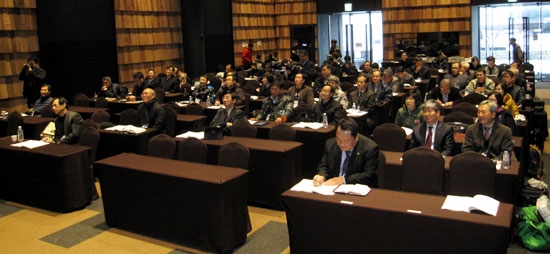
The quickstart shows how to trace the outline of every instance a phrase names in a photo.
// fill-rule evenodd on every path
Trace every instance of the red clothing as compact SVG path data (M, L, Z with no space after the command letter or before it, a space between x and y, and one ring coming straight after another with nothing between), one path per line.
M247 69L250 68L252 62L252 58L253 52L252 54L252 49L245 47L242 53L242 63L243 67Z

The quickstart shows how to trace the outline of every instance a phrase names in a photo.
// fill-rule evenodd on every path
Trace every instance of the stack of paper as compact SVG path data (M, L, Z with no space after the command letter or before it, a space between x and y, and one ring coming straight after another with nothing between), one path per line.
M118 131L132 133L139 134L137 133L142 133L146 131L146 129L141 127L137 127L132 125L118 125L104 129L107 130Z
M311 193L317 193L323 195L334 195L334 190L337 186L338 185L326 186L328 185L314 186L313 181L312 179L304 179L290 189L291 191L295 191Z
M322 127L323 127L323 125L322 123L312 122L300 122L293 125L292 126L292 127L297 128L305 128L318 129Z
M11 144L11 146L18 147L25 147L31 149L49 144L49 143L39 140L28 140L19 143Z
M441 208L447 210L467 212L469 213L474 210L478 210L494 216L497 216L498 209L500 202L490 197L484 195L478 194L473 197L463 196L458 196L448 195L445 200Z
M198 132L188 131L184 133L176 136L176 138L188 138L193 137L199 139L204 139L204 132Z
M334 191L335 193L339 193L353 195L358 195L365 196L369 193L371 189L369 186L361 184L340 184Z

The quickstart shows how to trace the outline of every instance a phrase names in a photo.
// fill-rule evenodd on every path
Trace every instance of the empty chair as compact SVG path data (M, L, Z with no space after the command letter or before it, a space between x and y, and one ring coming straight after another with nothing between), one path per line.
M463 102L466 102L474 105L478 105L481 102L487 99L487 97L481 94L477 93L471 93L469 94L463 98Z
M94 111L96 112L92 113L91 118L93 121L100 124L100 123L107 122L110 120L110 114L107 112L103 110L98 110L100 111Z
M402 159L402 191L439 195L443 195L444 167L444 157L438 152L426 147L417 147L404 152Z
M148 155L151 156L170 159L173 159L175 154L176 146L175 140L171 137L165 134L160 134L153 137L149 140L148 147Z
M120 113L119 124L122 125L130 125L139 126L139 120L137 110L136 110L132 108L129 108L124 110Z
M203 115L203 108L200 104L194 103L190 103L186 108L186 114L197 115Z
M246 121L240 121L233 123L233 124L230 129L231 129L231 136L239 137L243 137L256 138L257 134L257 128L249 122L245 120Z
M245 169L248 169L249 159L250 156L248 148L238 143L232 142L220 147L218 155L218 165L223 166L233 167Z
M121 91L122 98L126 98L126 97L129 93L128 88L123 86L120 87L120 93Z
M7 117L7 134L8 136L13 135L17 135L17 132L18 126L22 126L23 124L23 118L19 112L16 111L10 112Z
M50 104L49 106L47 106L43 108L42 109L41 113L41 117L54 117L56 116Z
M164 102L165 94L165 90L163 88L159 87L155 88L154 87L155 94L155 98L159 104L163 104Z
M256 88L260 87L260 85L258 81L254 80L249 80L248 82L247 80L242 88L247 94L252 95L258 95L258 93L256 90Z
M449 123L457 122L469 125L474 123L474 118L468 114L460 111L454 111L447 115L445 115L443 121Z
M167 106L171 108L178 114L180 113L180 107L175 103L177 102L171 101L168 102L164 104L166 105L163 106Z
M73 105L76 106L80 106L89 107L90 105L90 99L86 96L83 94L79 94L73 98Z
M269 139L280 140L294 141L296 138L296 130L290 126L285 124L279 124L272 127L269 132Z
M178 149L178 159L184 161L200 163L206 163L207 155L207 145L198 139L193 137L187 138L179 142Z
M99 99L98 97L95 103L95 107L98 108L107 108L108 106L108 100L107 102L106 98L100 97Z
M166 127L165 130L166 134L170 136L171 137L175 137L176 133L176 128L177 114L172 108L164 106L165 114Z
M495 191L495 187L496 169L493 161L479 153L471 151L468 151L453 157L450 163L448 195L473 196L477 194L481 194L494 197Z
M80 133L79 141L79 145L84 146L90 147L90 161L92 164L95 160L98 142L99 142L100 135L98 129L92 126L85 126L87 127L83 127Z
M458 111L463 112L473 117L477 117L477 107L473 104L465 102L462 102L452 106L452 112L454 112Z
M89 126L98 130L99 128L99 124L93 120L91 119L87 119L83 121L82 128L88 127Z
M89 97L85 96L87 95L81 92L80 92L76 94L75 94L72 99L73 101L73 106L74 104L74 103L77 99L81 97L87 98Z
M378 146L382 150L399 152L403 152L406 147L406 134L404 130L399 126L393 123L385 123L376 127L373 132L373 139Z
M294 108L294 109L291 116L291 120L297 122L315 122L319 119L315 111L311 105L307 104L301 104Z

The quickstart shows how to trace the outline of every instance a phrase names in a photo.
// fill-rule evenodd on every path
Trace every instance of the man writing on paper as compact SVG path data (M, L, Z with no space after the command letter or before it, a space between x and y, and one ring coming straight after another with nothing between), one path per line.
M318 166L318 174L314 176L313 181L316 186L324 183L326 185L353 184L365 184L371 187L377 187L377 172L379 160L379 149L376 143L369 138L358 133L359 129L358 125L352 118L344 118L337 124L336 137L327 140L323 156Z

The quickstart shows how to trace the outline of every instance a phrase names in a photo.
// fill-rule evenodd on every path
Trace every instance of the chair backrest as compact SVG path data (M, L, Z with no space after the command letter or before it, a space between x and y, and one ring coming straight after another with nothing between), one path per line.
M402 191L439 195L443 195L444 169L444 157L438 152L426 147L417 147L404 152L402 159Z
M89 126L96 129L97 131L99 128L99 124L91 119L87 119L83 121L82 128L88 127Z
M279 124L272 127L269 132L269 139L280 140L294 141L296 138L296 130L290 126L286 124Z
M176 151L176 145L175 140L171 137L165 134L158 134L150 139L148 143L148 155L151 156L163 158L174 159L175 149Z
M242 88L247 94L252 95L257 95L258 93L256 90L256 88L260 87L260 85L258 81L254 80L249 80L248 82L247 80Z
M139 119L138 115L137 110L136 110L132 108L129 108L124 110L120 113L119 124L122 125L130 125L139 126Z
M230 129L231 129L231 136L242 137L256 138L257 136L257 128L249 122L247 121L240 121L233 123L233 124Z
M300 122L315 122L319 119L315 111L311 105L307 104L301 104L294 108L294 109L291 116L291 121Z
M110 119L110 114L107 112L103 110L99 110L92 113L91 118L94 122L99 123L97 124L104 122L108 122Z
M90 99L86 96L83 94L78 94L80 95L76 95L73 100L73 105L76 106L80 106L89 107L90 105Z
M74 103L77 99L81 97L87 98L89 97L85 96L87 95L81 92L80 92L76 94L72 97L72 103L73 101L72 105L75 105L75 103Z
M95 103L95 107L98 108L107 108L108 106L108 100L107 102L106 98L100 97L101 98L97 98Z
M487 99L488 98L483 95L478 93L471 93L469 94L463 98L463 102L469 103L474 105L478 105L481 102Z
M248 170L249 158L250 156L248 148L238 143L232 142L220 147L218 157L218 165L246 169Z
M127 87L121 86L120 87L120 91L122 95L123 99L124 98L129 94L129 91Z
M46 105L48 106L43 107L41 111L41 116L44 117L54 117L56 116L51 105Z
M207 145L198 139L193 137L182 140L178 145L178 159L184 161L200 163L206 163L207 157Z
M447 115L445 115L443 121L447 123L457 122L469 125L474 123L474 118L468 114L460 111L456 111L452 112Z
M485 156L476 152L470 151L454 156L450 163L449 180L449 186L447 194L451 195L472 196L479 194L481 194L494 197L495 191L496 168L494 162Z
M14 112L9 113L7 119L7 134L8 136L13 135L17 135L17 132L18 126L22 126L23 124L23 118L19 112L16 111L12 111Z
M84 146L90 147L90 161L92 164L95 160L97 150L97 146L99 142L100 136L98 129L93 127L94 126L86 126L81 130L79 140L79 145Z
M171 101L168 102L163 105L171 108L178 114L180 113L180 107L175 103L177 102Z
M473 104L466 102L461 102L457 104L452 106L452 112L454 112L458 111L463 112L473 117L477 117L477 107Z
M399 126L393 123L384 123L374 128L373 134L373 139L378 146L381 150L401 152L405 151L406 141L406 134L404 130Z
M168 135L171 137L175 137L176 133L176 129L177 113L171 108L167 106L163 106L165 113L166 128L165 130L167 135Z
M159 104L163 104L164 102L165 96L165 92L164 88L158 87L156 88L154 88L155 94L155 98Z
M380 188L384 188L384 177L386 162L386 158L385 154L381 151L379 151L379 157L378 172L377 176L378 182L378 187Z
M186 108L185 114L198 115L203 115L203 108L200 104L194 103L190 103Z

